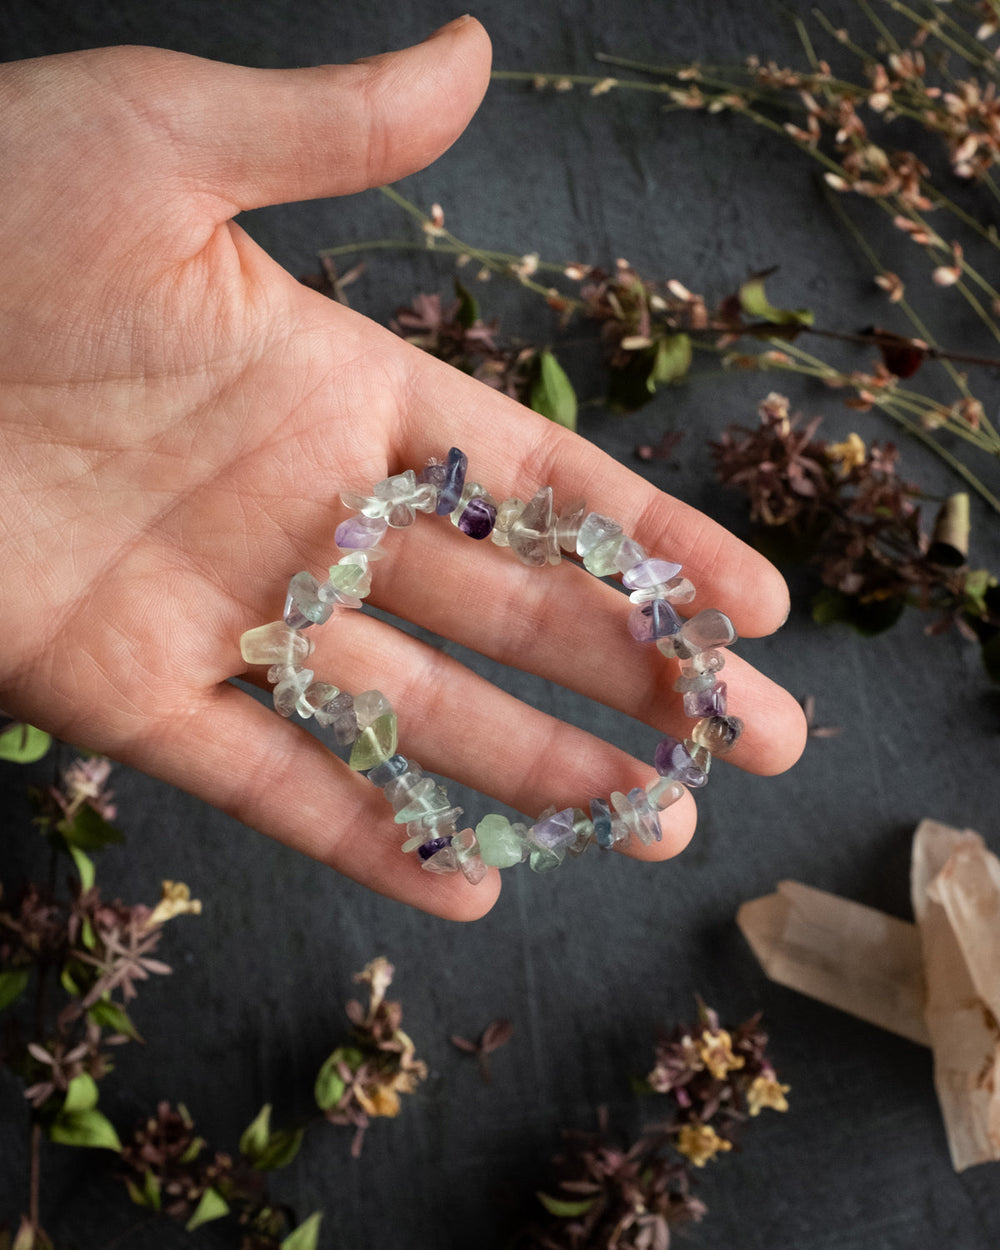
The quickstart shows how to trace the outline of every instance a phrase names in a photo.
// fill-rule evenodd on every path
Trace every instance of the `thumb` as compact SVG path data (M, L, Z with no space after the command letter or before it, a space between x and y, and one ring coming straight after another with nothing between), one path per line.
M489 82L491 46L484 28L474 19L465 15L413 47L348 64L281 70L240 67L155 48L118 48L113 66L103 61L94 77L105 78L119 109L123 96L144 129L162 172L170 171L185 188L222 201L220 220L242 210L273 204L351 193L400 178L431 163L459 137L479 105Z
M291 70L262 70L207 63L203 92L182 115L189 151L198 157L207 186L239 209L351 193L400 178L430 164L460 136L477 109L488 86L491 55L489 36L476 20L466 15L440 29L419 45L345 65Z

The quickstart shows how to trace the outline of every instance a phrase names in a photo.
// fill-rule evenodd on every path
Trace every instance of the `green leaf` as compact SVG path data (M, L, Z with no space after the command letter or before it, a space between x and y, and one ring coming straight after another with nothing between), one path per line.
M456 278L454 284L455 293L459 301L459 308L457 314L457 320L462 329L469 329L475 324L479 317L479 312L477 302L469 290Z
M52 740L49 734L30 725L18 723L9 727L0 734L0 759L25 764L30 764L42 758L50 748Z
M538 356L538 370L530 391L530 408L563 427L576 431L577 423L577 398L567 375L552 352L546 348Z
M62 969L60 973L60 984L67 994L78 997L81 993L81 987L77 982L74 975L74 968L73 961L69 961ZM75 968L79 969L80 965L76 963Z
M52 1141L68 1145L109 1149L121 1153L121 1143L114 1128L104 1115L95 1109L69 1112L62 1110L56 1118L49 1131L49 1136Z
M81 923L80 939L84 946L89 950L94 950L97 944L97 940L94 931L92 923L89 917L84 916Z
M93 1004L87 1011L88 1017L95 1023L109 1030L113 1033L127 1036L136 1041L143 1042L142 1038L135 1026L126 1012L121 1006L108 999L101 999Z
M93 888L95 881L95 868L92 860L79 846L69 845L69 850L80 877L81 889L85 892Z
M108 822L89 804L83 803L69 820L64 818L56 827L70 845L80 847L86 850L98 850L109 843L119 843L124 841L124 834Z
M742 310L750 316L759 318L771 324L786 326L811 326L814 322L814 313L807 309L785 310L774 307L767 299L764 288L764 281L773 270L769 270L752 276L739 288L739 300Z
M261 1171L277 1170L286 1166L294 1159L298 1152L304 1137L304 1129L300 1128L293 1130L280 1130L270 1135L265 1147L253 1162L254 1167Z
M269 1103L264 1105L251 1123L244 1131L240 1139L239 1146L240 1153L254 1163L267 1145L270 1134L270 1116L272 1107Z
M659 385L677 382L687 376L692 362L692 349L690 337L685 332L664 337L657 342L653 362L653 366L647 378L647 386L652 394Z
M596 1200L595 1197L577 1200L564 1200L555 1198L542 1192L538 1192L536 1196L549 1213L556 1216L566 1218L572 1218L584 1215L593 1205Z
M342 1048L337 1049L324 1062L317 1075L314 1088L315 1100L319 1109L324 1111L336 1105L345 1092L345 1083L337 1070L337 1066L342 1056Z
M134 1204L160 1211L161 1205L160 1184L159 1180L151 1170L147 1169L144 1174L144 1183L142 1189L131 1180L126 1178L126 1185L130 1197Z
M216 1190L210 1187L205 1190L202 1195L197 1207L185 1226L186 1231L190 1232L206 1223L225 1216L229 1211L229 1207L222 1195Z
M192 1139L189 1145L180 1157L179 1161L183 1164L187 1164L193 1162L199 1155L206 1144L204 1138L199 1136Z
M30 967L11 969L0 974L0 1011L17 1000L27 987L30 977Z
M307 1220L280 1242L280 1250L315 1250L318 1242L319 1225L324 1215L320 1210L312 1214Z
M97 1104L99 1095L97 1085L93 1077L85 1072L70 1080L61 1112L71 1113L92 1110Z
M896 623L905 608L905 600L900 597L864 602L830 587L823 587L812 599L812 615L815 622L821 624L840 622L847 623L866 636L873 636L884 631Z

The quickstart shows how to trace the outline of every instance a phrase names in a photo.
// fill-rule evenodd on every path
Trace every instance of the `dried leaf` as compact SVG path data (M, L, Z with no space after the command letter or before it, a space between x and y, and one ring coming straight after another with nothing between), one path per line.
M490 1023L484 1031L480 1040L480 1047L483 1053L490 1053L498 1049L509 1041L513 1032L513 1025L511 1021L505 1018L500 1018Z

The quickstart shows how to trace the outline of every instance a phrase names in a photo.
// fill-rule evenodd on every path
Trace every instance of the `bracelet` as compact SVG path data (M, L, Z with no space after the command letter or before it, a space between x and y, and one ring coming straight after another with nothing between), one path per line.
M706 609L685 620L675 608L694 599L695 589L676 562L650 557L615 521L576 503L556 517L551 486L540 489L528 503L511 497L498 504L480 484L466 481L467 456L453 447L444 462L431 458L419 475L412 470L383 479L368 496L344 491L340 500L357 514L336 527L335 542L342 555L322 583L309 572L297 572L290 580L282 619L246 631L240 638L241 655L248 665L267 665L275 709L284 717L312 718L340 747L351 748L347 763L384 792L407 836L401 850L415 853L424 870L440 873L461 871L473 884L483 879L489 866L504 868L526 861L537 872L549 871L595 842L601 848L623 847L633 835L645 846L662 837L658 814L682 797L684 791L705 786L713 757L729 753L743 731L742 721L726 714L726 684L717 677L726 662L723 650L737 639L730 619L718 609ZM371 586L371 566L386 553L380 542L388 530L411 526L419 512L448 516L462 534L509 548L525 565L543 567L574 553L591 573L601 578L619 574L633 604L627 626L636 641L655 644L663 655L678 662L680 673L673 689L683 694L684 712L695 721L686 740L667 736L657 745L653 762L658 776L645 787L589 800L588 809L547 807L531 824L490 813L473 828L458 829L463 809L452 805L443 785L397 751L397 719L389 700L377 689L354 696L314 677L305 664L315 645L305 631L346 610L359 609Z

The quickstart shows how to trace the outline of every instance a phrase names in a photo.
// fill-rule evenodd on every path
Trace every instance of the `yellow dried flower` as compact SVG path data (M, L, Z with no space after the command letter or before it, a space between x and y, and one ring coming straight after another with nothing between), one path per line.
M730 1071L744 1067L744 1058L733 1053L731 1036L726 1030L720 1029L714 1032L705 1029L698 1045L699 1054L705 1066L716 1079L723 1080Z
M732 1143L718 1135L712 1125L688 1124L681 1128L676 1145L678 1151L687 1157L695 1167L702 1167L718 1154L732 1149Z
M839 465L842 472L847 473L853 468L863 466L867 459L867 450L864 442L856 432L852 432L843 442L826 445L825 453L828 459Z
M163 880L161 890L161 898L152 911L146 923L146 928L163 923L181 914L201 914L202 905L200 900L191 899L189 887L185 883Z
M784 1112L788 1110L788 1104L785 1095L789 1090L790 1086L779 1083L775 1074L760 1074L751 1084L747 1091L747 1100L750 1116L756 1116L765 1107Z
M370 1095L359 1087L355 1087L354 1094L357 1101L368 1115L375 1117L395 1117L400 1112L400 1103L398 1095L393 1088L377 1085L372 1090Z

